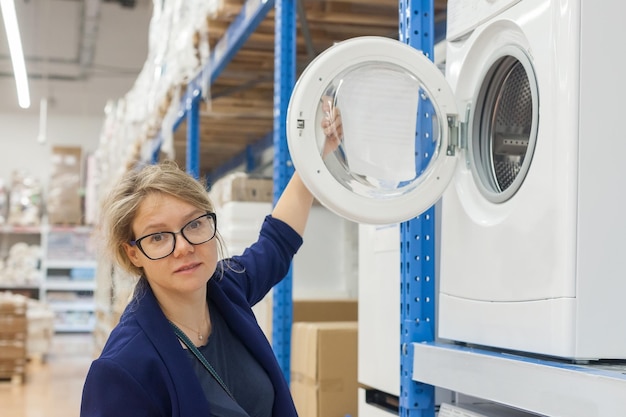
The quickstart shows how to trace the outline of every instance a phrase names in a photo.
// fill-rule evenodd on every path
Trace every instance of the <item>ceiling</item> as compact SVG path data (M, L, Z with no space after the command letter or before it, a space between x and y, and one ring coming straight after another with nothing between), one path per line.
M38 112L40 98L47 98L49 112L82 115L103 115L107 100L123 97L132 87L145 62L148 52L148 33L152 11L152 0L125 1L132 7L124 7L121 3L96 0L16 0L30 81L32 107L25 112ZM215 176L220 170L272 132L273 119L274 14L271 10L211 86L210 105L201 104L200 133L200 174ZM298 75L314 57L335 42L361 35L375 35L398 38L398 0L300 0L304 11L298 18L297 69ZM5 94L0 99L0 113L23 111L18 106L4 31L0 31L0 87ZM241 10L244 0L223 0L217 13L207 20L211 50ZM174 134L174 155L180 165L185 167L186 127L184 121ZM445 19L446 0L435 0L435 21Z
M96 0L15 0L29 81L31 107L26 110L19 108L4 25L0 19L0 89L3 93L0 97L0 113L22 113L38 115L41 98L47 99L47 109L50 114L56 114L103 117L107 100L120 98L130 89L144 64L148 50L148 30L152 13L152 0L139 0L129 3L133 7L124 7L121 3Z

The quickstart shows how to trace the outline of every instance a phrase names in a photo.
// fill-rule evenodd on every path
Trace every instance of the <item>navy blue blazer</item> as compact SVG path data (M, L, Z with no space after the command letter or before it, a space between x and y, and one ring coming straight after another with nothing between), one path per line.
M84 384L80 417L138 417L147 416L196 417L209 415L209 405L189 360L145 279L141 279L145 290L142 295L135 296L124 311L119 323L112 331L99 358L93 361ZM262 299L270 289L286 275L292 259L302 243L302 238L284 222L267 216L262 227L258 240L240 256L233 257L235 269L246 269L238 273L226 268L222 280L216 274L208 282L208 297L221 312L226 322L267 372L275 390L273 417L298 416L288 386L271 346L257 322L251 307Z

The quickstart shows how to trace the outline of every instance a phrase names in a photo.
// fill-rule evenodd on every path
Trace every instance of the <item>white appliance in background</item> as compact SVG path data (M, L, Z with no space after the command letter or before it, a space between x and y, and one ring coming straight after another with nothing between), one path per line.
M312 208L304 237L304 243L293 259L292 292L294 300L326 300L357 299L358 293L358 225L339 216L319 204L315 204ZM239 255L256 240L265 217L272 209L272 204L268 202L248 201L228 201L216 206L218 230L225 243L226 256ZM266 336L271 340L273 319L272 291L267 296L253 307L253 311Z
M335 214L319 204L315 204L311 209L309 220L303 238L305 243L293 258L293 298L298 299L356 299L358 294L358 225ZM226 245L226 256L239 255L250 245L256 241L264 219L272 211L272 203L266 202L230 201L216 207L218 222L218 230Z
M494 403L483 401L482 402L465 404L456 404L442 403L439 408L438 417L538 417L538 415L507 407Z
M389 411L383 408L371 405L367 400L366 396L367 396L365 388L359 387L357 399L358 403L358 413L359 417L387 417L398 416L398 413Z
M393 396L397 399L400 395L400 270L399 225L373 225L359 224L359 274L358 313L359 321L358 344L358 369L357 376L359 385L363 391L363 401L359 403L359 416L366 416L370 408L374 407L384 410L375 412L390 413L389 409L384 406L385 401L381 404L366 397L365 388L378 391L380 395Z
M422 53L395 40L373 37L358 38L336 44L317 57L303 73L295 86L287 117L287 131L292 160L304 181L322 203L342 216L361 223L388 224L403 221L421 213L443 196L438 311L438 336L445 339L577 360L598 359L626 359L626 333L610 327L616 318L625 316L626 264L621 242L626 233L626 196L620 191L626 143L614 122L621 119L626 86L622 79L623 57L620 53L626 29L620 18L626 14L626 3L614 2L600 6L587 0L569 1L534 0L454 2L447 4L450 17L445 79ZM330 155L321 157L325 135L319 125L325 115L319 101L328 100L341 109L344 131L341 147ZM415 133L427 130L427 140L415 145ZM414 164L416 151L426 155L424 166ZM418 123L415 115L421 105L427 117Z

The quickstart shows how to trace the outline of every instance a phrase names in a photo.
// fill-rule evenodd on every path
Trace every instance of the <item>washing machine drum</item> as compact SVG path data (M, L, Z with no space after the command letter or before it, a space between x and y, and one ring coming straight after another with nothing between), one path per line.
M511 55L507 53L495 60L486 73L476 97L471 123L469 143L469 154L475 181L482 194L489 200L497 203L505 201L512 197L522 184L530 166L537 136L538 99L536 83L532 69L525 55L516 53Z

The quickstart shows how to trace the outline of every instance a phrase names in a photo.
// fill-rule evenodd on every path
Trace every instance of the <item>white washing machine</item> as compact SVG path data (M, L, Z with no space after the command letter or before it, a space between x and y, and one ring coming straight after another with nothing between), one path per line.
M616 122L622 118L626 88L623 74L626 3L597 4L588 0L566 1L534 0L450 1L448 5L449 20L445 79L423 54L396 41L380 38L359 38L336 44L312 62L295 86L287 117L288 141L293 161L303 180L321 202L344 217L362 223L387 224L406 220L423 212L442 197L440 273L438 307L438 336L450 340L578 360L597 359L626 359L626 331L614 324L626 315L626 256L622 255L626 233L623 157L626 153L626 137ZM329 155L321 155L325 136L320 124L325 115L322 100L341 109L344 130L341 146ZM415 164L415 154L422 154L427 163Z
M446 75L462 108L470 108L467 120L469 144L465 163L458 166L452 186L445 191L442 207L442 249L439 306L439 337L574 359L626 358L626 333L614 328L611 323L626 313L622 295L626 289L626 262L619 252L626 225L620 214L626 207L626 196L619 190L620 160L626 149L624 141L617 138L609 120L619 120L626 88L618 69L625 62L618 53L626 31L613 14L624 15L626 7L617 1L603 7L589 1L526 0L502 2L498 13L485 19L478 12L476 22L459 18L471 11L467 1L449 1L450 20ZM616 143L617 147L609 151L602 143ZM472 2L491 6L499 2Z

